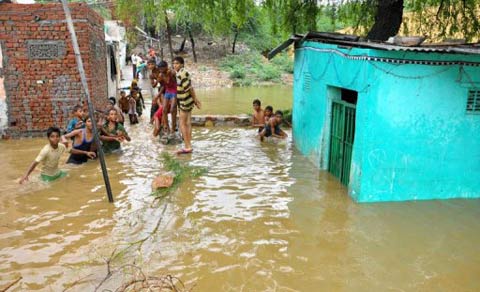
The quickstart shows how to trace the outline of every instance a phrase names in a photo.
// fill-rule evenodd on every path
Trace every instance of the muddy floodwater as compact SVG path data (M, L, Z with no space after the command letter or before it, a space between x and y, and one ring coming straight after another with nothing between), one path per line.
M252 101L257 98L261 100L263 108L270 105L276 110L286 110L292 108L292 86L280 85L274 85L270 86L221 88L209 89L196 89L197 94L203 105L202 109L194 112L197 114L220 114L225 115L244 114L248 114L252 113Z
M346 189L328 173L319 171L293 148L292 141L260 143L254 136L254 129L196 128L193 133L195 153L178 158L183 162L207 168L207 174L184 183L172 196L156 201L150 196L152 179L162 168L161 151L174 151L175 146L164 147L151 137L149 125L144 121L139 126L127 128L134 140L123 145L124 154L108 156L107 163L115 199L115 204L108 204L98 162L90 162L80 167L67 167L69 176L50 184L41 183L34 172L30 183L20 186L15 182L23 173L45 143L46 139L0 141L1 184L0 209L0 288L22 277L9 291L80 291L93 291L106 276L107 263L113 254L122 253L109 262L112 270L130 263L150 275L175 275L195 291L480 291L480 200L464 200L370 204L356 204L348 197ZM100 288L115 290L129 275L116 273Z

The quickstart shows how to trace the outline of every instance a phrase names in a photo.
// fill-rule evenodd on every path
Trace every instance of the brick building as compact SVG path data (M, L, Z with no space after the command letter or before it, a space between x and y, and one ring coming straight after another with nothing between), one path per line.
M71 108L86 99L80 80L70 36L61 3L51 4L0 4L0 132L1 136L34 136L43 135L48 127L54 125L64 129L70 116ZM107 78L106 49L103 18L83 3L70 3L70 7L90 92L95 108L104 108L107 102Z

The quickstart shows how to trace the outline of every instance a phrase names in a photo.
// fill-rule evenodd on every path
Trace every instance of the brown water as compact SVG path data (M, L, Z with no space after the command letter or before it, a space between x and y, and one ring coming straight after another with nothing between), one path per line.
M196 89L197 94L203 105L202 109L195 112L197 114L220 114L224 115L249 114L253 112L252 105L253 100L257 98L261 100L263 109L266 105L271 105L276 110L286 110L292 108L292 99L293 91L292 86L276 85L271 86L253 87L239 87L227 88L205 89Z
M106 275L106 261L113 252L123 251L130 243L147 237L142 245L135 245L111 262L112 269L133 262L151 275L171 274L179 277L197 291L480 291L480 200L459 200L403 203L357 204L351 201L342 186L326 172L318 171L293 149L291 141L259 144L251 129L194 129L194 154L179 158L184 162L208 168L208 174L183 184L175 194L163 200L152 202L150 182L161 169L160 152L174 150L173 145L165 148L151 138L145 123L128 129L134 141L123 146L124 154L108 156L107 161L115 197L114 205L107 202L98 163L90 162L80 167L68 168L69 176L51 184L42 184L32 174L32 182L21 187L14 181L20 177L47 139L0 141L0 160L2 165L0 207L0 287L19 277L24 277L11 291L60 291L75 284L69 291L92 291ZM117 288L122 279L118 274L105 283L104 288ZM148 237L160 220L157 233Z

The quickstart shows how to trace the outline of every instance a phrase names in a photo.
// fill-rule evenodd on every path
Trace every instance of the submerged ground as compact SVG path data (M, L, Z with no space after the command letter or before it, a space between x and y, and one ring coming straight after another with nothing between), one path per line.
M348 197L346 189L327 172L319 171L294 149L291 136L287 141L260 143L255 137L255 130L234 128L195 128L193 135L195 153L177 158L182 162L207 169L205 174L182 184L179 189L168 197L158 200L151 196L151 180L163 170L160 152L174 152L177 146L164 146L151 136L151 129L145 118L141 124L127 128L133 141L124 145L124 154L107 156L107 162L115 198L115 204L108 204L98 162L92 161L81 167L69 167L69 177L47 185L33 179L32 183L20 186L16 182L46 142L45 138L4 141L0 141L0 159L2 168L0 206L0 287L23 277L10 291L92 291L96 288L116 290L138 268L148 275L174 275L195 291L480 291L480 256L478 245L480 238L480 200L460 200L370 204L356 204ZM112 272L122 266L120 271L104 282L108 266ZM246 102L239 96L238 104Z

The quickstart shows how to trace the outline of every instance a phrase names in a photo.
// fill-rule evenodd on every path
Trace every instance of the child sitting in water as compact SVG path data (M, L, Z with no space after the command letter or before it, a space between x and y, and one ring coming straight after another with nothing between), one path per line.
M131 141L129 136L125 129L121 124L117 122L117 112L115 109L111 109L108 114L107 120L102 128L102 134L100 138L103 142L102 148L105 153L110 153L117 150L121 149L121 144L124 140Z
M29 176L39 163L43 164L40 177L43 181L48 182L53 181L66 175L66 173L58 168L59 159L63 153L67 152L66 146L62 144L59 144L60 138L60 129L56 127L50 127L47 131L47 137L49 141L49 144L45 145L27 171L27 173L23 176L19 182L21 184L29 179Z
M69 133L76 129L79 129L84 127L83 119L84 117L84 112L81 105L77 105L75 106L74 106L72 111L73 117L69 122L66 129L67 133Z
M77 164L81 164L87 162L88 158L93 159L96 157L96 153L93 150L94 143L94 139L92 129L92 122L90 118L87 118L86 123L85 121L86 127L84 128L75 130L61 137L62 143L68 145L68 141L67 138L73 138L72 153L71 154L66 163ZM73 150L76 150L75 153Z
M275 111L275 116L270 118L268 123L265 124L265 128L260 133L260 140L263 141L265 136L266 137L270 137L270 136L278 138L282 138L282 139L287 137L287 135L284 131L280 129L280 125L282 121L283 117L283 112L279 110Z
M272 116L273 112L273 110L272 106L267 106L264 111L264 124L268 122Z
M253 112L252 123L252 127L258 128L258 132L262 132L260 131L263 130L265 123L264 112L262 108L261 107L261 103L259 99L255 99L253 102L253 107L254 111Z

